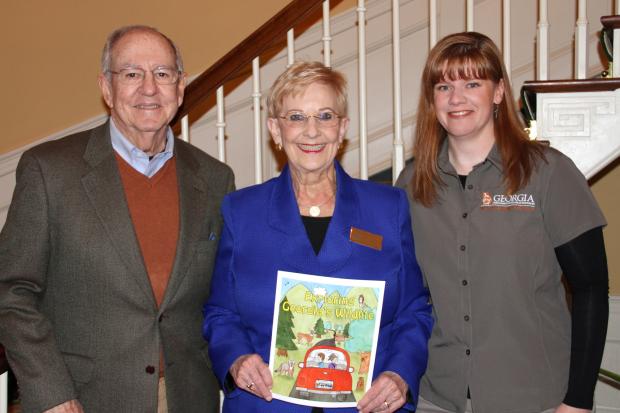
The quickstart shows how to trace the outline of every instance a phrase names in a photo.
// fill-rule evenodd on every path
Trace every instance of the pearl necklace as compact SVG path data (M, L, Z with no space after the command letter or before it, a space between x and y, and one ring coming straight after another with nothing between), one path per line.
M321 203L317 205L299 205L300 208L307 208L309 213L311 217L319 217L321 213L321 211L320 207L327 203L328 202L335 196L335 191L331 196Z

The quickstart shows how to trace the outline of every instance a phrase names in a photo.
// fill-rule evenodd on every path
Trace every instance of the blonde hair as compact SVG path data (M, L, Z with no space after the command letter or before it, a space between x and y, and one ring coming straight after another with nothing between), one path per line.
M276 80L273 85L267 98L268 116L274 118L280 115L280 111L282 107L284 98L288 96L296 96L303 93L311 84L316 83L323 84L333 89L336 94L337 106L334 110L341 116L346 116L347 110L346 80L341 73L319 62L309 62L301 61L295 63L286 69Z
M430 208L437 196L437 185L444 185L439 176L437 164L438 153L448 134L438 121L434 104L434 86L445 79L455 80L476 78L490 80L497 84L502 80L504 84L504 98L497 106L497 113L494 123L495 143L501 155L504 173L504 182L508 193L514 193L528 182L534 166L534 156L544 159L542 144L529 140L518 117L510 82L499 51L491 39L484 35L476 32L466 32L449 35L440 40L430 52L423 72L418 106L414 148L415 169L413 183L413 198Z

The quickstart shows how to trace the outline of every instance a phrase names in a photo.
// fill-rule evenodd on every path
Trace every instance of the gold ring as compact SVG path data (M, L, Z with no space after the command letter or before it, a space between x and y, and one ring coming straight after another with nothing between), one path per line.
M250 390L254 390L253 389L255 385L255 383L254 382L250 382L246 387Z
M390 403L386 402L388 401L386 400L385 399L384 404L387 410L388 409L390 408Z

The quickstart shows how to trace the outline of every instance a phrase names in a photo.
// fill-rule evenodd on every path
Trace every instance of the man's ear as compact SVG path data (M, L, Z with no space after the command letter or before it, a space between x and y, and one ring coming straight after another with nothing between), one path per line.
M178 107L179 106L180 107L183 102L184 96L184 91L186 84L186 74L187 73L183 72L179 74L179 79L177 83Z
M113 106L113 94L110 81L102 72L98 77L98 84L101 91L102 96L107 106L111 109Z

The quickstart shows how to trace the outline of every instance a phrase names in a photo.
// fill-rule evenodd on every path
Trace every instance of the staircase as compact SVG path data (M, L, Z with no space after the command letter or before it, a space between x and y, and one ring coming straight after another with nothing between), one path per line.
M330 31L326 37L321 11L329 2L318 0L296 0L189 84L177 124L182 124L183 115L191 126L186 135L193 144L225 161L234 168L238 188L266 180L278 174L283 162L274 151L265 127L265 111L259 109L270 86L289 61L293 50L293 59L324 60L325 37L329 38L331 65L344 73L349 80L349 91L351 124L341 161L350 174L360 177L377 174L393 166L393 159L400 150L404 159L410 159L420 76L429 44L430 26L451 27L443 33L466 30L466 20L473 20L474 29L485 32L506 49L501 21L506 11L500 0L450 2L455 7L446 8L446 1L412 0L391 1L387 0L365 1L363 6L337 16L328 16ZM558 110L557 103L550 103L555 112L544 112L556 119L556 123L542 122L543 113L535 113L539 136L570 155L586 176L590 177L618 157L618 140L612 137L618 112L614 92L618 84L618 79L606 79L608 109L595 99L587 113L601 114L606 110L606 115L595 121L578 113L574 116ZM532 43L522 46L523 38L535 39L537 35L536 8L531 8L532 1L519 1L519 7L509 6L513 16L506 21L515 20L532 31L512 41L511 51L513 90L516 94L524 83L529 97L546 87L538 81L529 81L537 76ZM549 73L561 77L571 76L571 71L573 32L558 34L551 30L553 38L564 36L563 41L555 40L548 54ZM400 116L396 115L394 86L396 75L394 71L393 2L399 7L400 79ZM598 34L591 29L586 38L590 52L587 74L597 75L608 66L595 52L598 47ZM582 137L588 127L598 130L609 130L609 137L586 140L568 136L569 130L558 130L559 122L569 129L579 128L574 123L583 120L585 129L577 134ZM365 20L365 71L368 77L360 82L360 54L357 48L360 12ZM360 83L366 83L365 121L359 115ZM566 81L583 91L592 85L586 80ZM552 9L548 18L552 23L560 19ZM219 120L216 90L222 85L219 110ZM469 3L473 4L473 17L465 17ZM584 154L589 151L597 155L586 160ZM433 2L438 15L431 19ZM290 41L291 27L297 36ZM401 121L398 130L394 127L397 118ZM393 175L403 167L401 161ZM308 25L307 18L317 22ZM542 102L536 108L547 107ZM584 144L590 149L584 152Z

